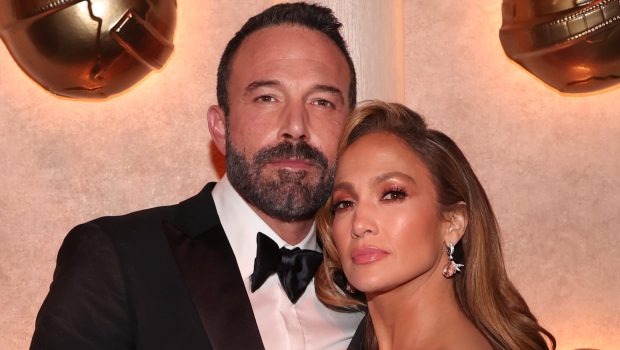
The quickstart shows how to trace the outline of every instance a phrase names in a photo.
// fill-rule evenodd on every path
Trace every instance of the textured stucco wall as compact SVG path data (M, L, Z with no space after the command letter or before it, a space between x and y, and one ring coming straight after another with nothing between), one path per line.
M430 123L451 135L465 151L491 197L504 232L506 261L511 276L542 322L556 334L561 349L591 347L609 350L620 348L620 283L615 270L619 262L615 219L620 213L620 120L616 113L620 90L580 98L561 96L543 85L504 56L496 34L501 24L500 1L477 2L404 0L391 3L391 8L402 8L404 13L380 12L386 33L397 37L389 43L358 21L382 1L366 0L360 6L329 0L348 26L372 38L367 40L348 32L353 51L365 57L355 59L369 69L360 80L363 96L399 99L426 115ZM222 160L211 152L205 114L207 106L215 102L215 69L225 42L247 17L273 1L219 1L180 0L175 52L164 70L153 74L127 93L105 102L76 102L54 97L29 80L16 66L2 44L0 50L0 263L0 349L27 349L37 311L49 285L59 245L70 227L90 219L178 201L198 191L205 182L218 178L215 163ZM389 65L384 74L374 68ZM392 90L386 77L395 77ZM404 70L403 80L396 74Z

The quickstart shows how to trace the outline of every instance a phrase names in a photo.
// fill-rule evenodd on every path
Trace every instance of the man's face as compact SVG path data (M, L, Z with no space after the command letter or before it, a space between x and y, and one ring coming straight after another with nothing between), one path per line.
M227 117L226 140L227 173L232 184L246 201L269 216L284 221L309 220L328 196L333 182L337 147L349 109L348 102L350 75L348 66L344 56L333 42L322 33L298 26L280 25L259 30L247 37L234 57L228 87L230 112Z

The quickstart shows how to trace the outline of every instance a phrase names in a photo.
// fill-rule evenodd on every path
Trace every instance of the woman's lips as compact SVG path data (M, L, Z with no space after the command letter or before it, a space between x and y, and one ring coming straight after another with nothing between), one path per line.
M375 247L365 247L363 248L357 249L352 252L351 256L354 264L366 264L377 261L383 258L389 254L385 251Z

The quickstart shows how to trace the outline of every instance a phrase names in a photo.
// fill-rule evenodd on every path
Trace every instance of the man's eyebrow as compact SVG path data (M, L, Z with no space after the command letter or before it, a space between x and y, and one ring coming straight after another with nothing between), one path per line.
M256 80L258 81L254 81L248 85L245 89L245 93L243 94L247 94L261 87L270 86L276 86L281 84L278 80Z
M318 85L313 86L313 90L321 91L330 93L336 95L337 95L344 100L344 96L341 90L334 86L322 84L318 84Z

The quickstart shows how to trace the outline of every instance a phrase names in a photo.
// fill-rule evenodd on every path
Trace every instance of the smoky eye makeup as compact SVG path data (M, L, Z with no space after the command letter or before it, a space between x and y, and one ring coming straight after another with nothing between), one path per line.
M331 207L332 213L335 213L339 211L345 210L353 206L353 202L350 194L348 190L348 184L341 186L337 186L332 194L331 199L332 204ZM345 187L343 188L337 188L339 187Z
M342 200L340 201L335 201L332 206L332 212L335 213L351 208L355 204L351 201L347 200Z
M405 187L399 184L387 184L382 191L381 200L384 201L401 201L408 197L408 192Z

